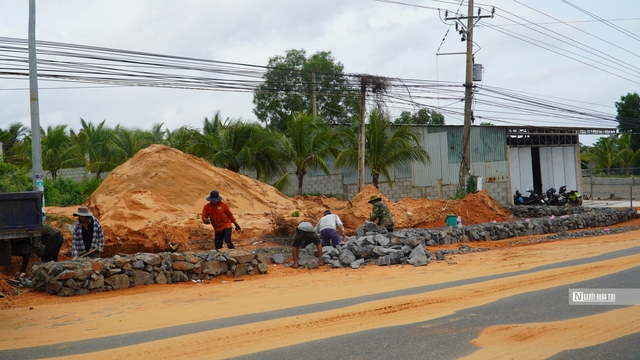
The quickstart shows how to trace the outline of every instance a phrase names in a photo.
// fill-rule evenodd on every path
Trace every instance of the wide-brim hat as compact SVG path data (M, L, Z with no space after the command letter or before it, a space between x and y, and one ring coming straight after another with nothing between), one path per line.
M381 198L380 197L376 195L373 195L369 198L371 199L367 202L371 204L375 202L380 201L383 199Z
M222 201L222 199L219 195L219 193L217 190L213 190L212 192L211 190L210 196L205 199L208 201Z
M93 216L93 213L89 211L90 210L86 207L79 207L77 212L73 213L73 216L84 216L88 217L89 216Z

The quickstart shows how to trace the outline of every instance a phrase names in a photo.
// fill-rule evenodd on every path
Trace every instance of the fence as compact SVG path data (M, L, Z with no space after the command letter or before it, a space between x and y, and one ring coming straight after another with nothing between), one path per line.
M584 199L601 200L609 199L614 200L626 200L640 198L640 175L640 168L611 168L609 172L605 171L593 171L589 169L582 171L582 182L580 191Z

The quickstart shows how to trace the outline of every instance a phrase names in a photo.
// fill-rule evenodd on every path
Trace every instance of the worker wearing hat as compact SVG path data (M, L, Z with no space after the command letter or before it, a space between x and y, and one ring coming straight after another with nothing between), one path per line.
M324 211L323 216L319 221L315 228L316 232L320 234L320 237L322 241L322 246L331 246L335 248L342 240L340 236L337 231L338 228L344 237L345 235L344 228L343 224L338 216L327 209Z
M78 211L72 215L78 217L78 221L75 223L73 231L72 252L72 257L74 258L87 256L93 258L99 258L104 246L104 234L100 223L98 220L88 208L83 206L78 208Z
M388 232L394 232L394 221L390 211L388 207L383 203L381 198L376 195L372 195L368 203L373 205L373 208L370 217L369 221L375 222L377 220L380 227L386 228Z
M223 239L229 249L234 249L235 247L231 240L232 230L232 224L234 224L237 231L240 231L241 229L227 204L223 202L217 190L212 190L206 200L210 202L204 206L201 214L203 222L206 224L211 224L214 230L214 241L215 249L218 250L223 247Z

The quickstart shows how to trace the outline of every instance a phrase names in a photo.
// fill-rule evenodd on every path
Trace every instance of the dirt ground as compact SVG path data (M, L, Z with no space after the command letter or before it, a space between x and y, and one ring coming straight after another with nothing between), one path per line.
M31 292L1 300L2 328L12 330L0 337L5 348L37 346L168 327L183 324L268 311L345 298L403 289L418 286L527 269L551 263L594 256L610 251L640 246L640 230L623 234L522 245L524 237L492 242L469 243L473 247L489 247L489 251L455 255L446 261L435 262L424 267L398 266L387 267L369 266L359 270L323 268L311 270L272 266L266 275L244 276L241 280L224 276L200 283L140 286L114 292L98 293L66 298ZM490 281L439 291L435 299L428 294L404 296L387 300L375 301L324 312L239 326L93 353L91 358L106 359L129 357L226 358L331 336L337 336L363 330L418 322L445 316L465 308L482 305L505 297L576 282L613 273L637 266L640 256L636 255L600 264L589 264L550 270L540 273ZM473 343L482 349L468 357L474 359L499 358L546 358L566 348L590 346L637 332L637 325L640 320L640 306L617 309L598 315L558 322L497 326L485 329ZM633 220L619 226L640 225L640 220ZM40 335L36 338L28 336L35 331ZM456 248L455 244L439 248ZM53 328L65 331L47 331Z

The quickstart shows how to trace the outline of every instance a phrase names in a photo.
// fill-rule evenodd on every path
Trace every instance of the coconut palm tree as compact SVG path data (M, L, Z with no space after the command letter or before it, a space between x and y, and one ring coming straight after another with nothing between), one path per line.
M256 178L263 181L269 181L272 176L281 174L286 168L288 161L286 157L282 155L282 140L280 135L277 131L263 128L257 123L246 123L239 119L227 119L223 122L217 112L212 121L206 118L203 127L203 133L196 137L189 148L190 152L197 156L201 157L216 166L237 172L244 168L256 171Z
M283 137L284 145L283 151L286 157L292 160L295 165L295 171L286 173L273 185L277 188L282 189L288 185L288 175L294 172L298 180L298 195L302 195L304 177L310 169L321 169L326 175L330 175L330 170L324 160L330 157L336 156L338 150L334 143L334 135L326 124L308 114L304 113L298 115L294 115L287 125L286 137Z
M190 150L194 143L201 135L200 131L199 129L187 126L183 126L173 131L167 131L165 143L170 147L174 148L181 151L185 153L191 153Z
M97 126L81 118L81 128L78 134L78 141L84 161L88 170L95 173L98 180L101 177L102 173L112 170L118 165L117 161L117 153L114 149L113 140L113 131L105 125L105 120L98 124Z
M589 150L588 152L581 153L581 160L593 163L598 167L606 170L607 175L610 175L610 169L613 167L619 166L622 162L619 149L616 143L616 136L601 137Z
M7 130L0 129L0 141L2 144L3 149L2 161L16 165L20 167L26 163L30 163L30 154L25 156L26 152L21 147L24 139L28 134L28 128L17 122L13 122Z
M72 141L67 130L67 125L58 125L54 127L48 126L46 131L42 130L41 143L43 168L49 171L53 181L57 179L58 172L62 169L69 167L80 166L82 163L78 161L77 152L77 147Z
M619 156L620 160L622 166L626 168L626 174L629 175L631 167L640 160L640 149L634 151L633 146L633 141L631 133L624 133L616 140L616 144L620 152Z
M414 160L423 163L430 161L430 156L420 145L417 135L408 127L400 127L392 129L390 122L383 112L377 109L372 111L369 117L369 122L366 126L365 141L365 163L371 170L373 184L377 189L381 174L387 181L391 182L390 170L395 166L401 166L410 165ZM345 127L340 129L337 135L343 145L343 149L337 157L334 167L346 167L357 168L358 154L358 126L349 128Z
M153 143L149 133L142 130L136 129L131 130L120 125L117 125L113 132L112 140L113 144L114 157L113 162L119 165L123 163L134 156L138 151L144 149Z

